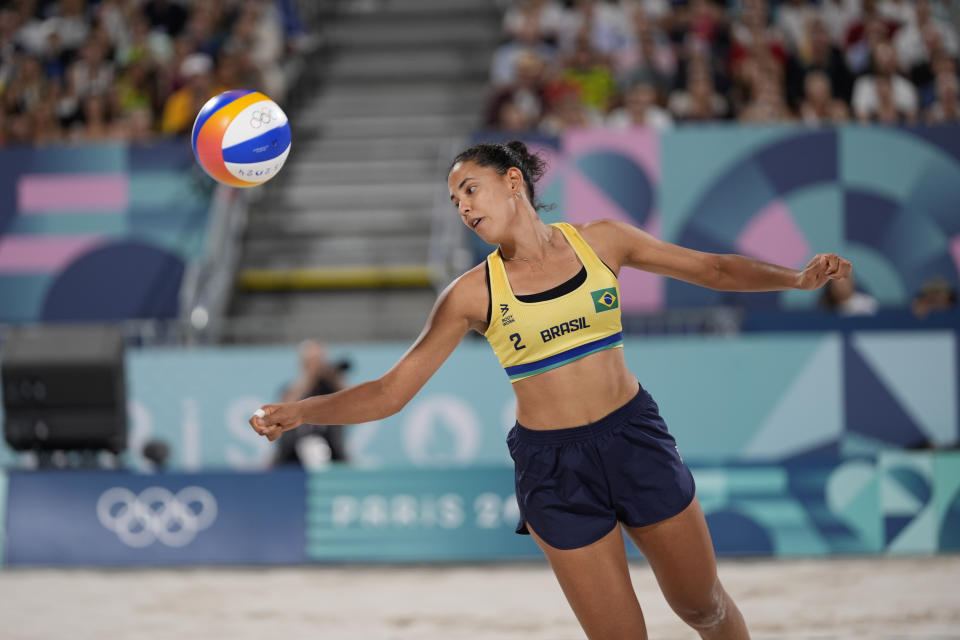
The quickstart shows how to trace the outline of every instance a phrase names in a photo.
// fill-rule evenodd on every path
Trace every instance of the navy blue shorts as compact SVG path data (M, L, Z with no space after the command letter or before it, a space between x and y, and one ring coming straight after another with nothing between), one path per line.
M691 503L695 492L693 477L681 458L674 439L669 433L655 402L641 386L636 396L623 406L596 422L583 426L552 430L531 430L517 423L508 434L507 443L515 465L516 494L521 516L516 533L529 534L526 523L548 544L559 549L578 548L599 540L621 522L629 526L645 526L677 515Z

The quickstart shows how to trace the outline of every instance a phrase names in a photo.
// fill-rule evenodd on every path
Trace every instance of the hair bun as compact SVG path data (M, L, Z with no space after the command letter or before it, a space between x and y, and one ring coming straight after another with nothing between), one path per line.
M519 155L520 158L525 162L526 162L530 155L529 151L525 143L519 140L513 140L506 144L507 147Z

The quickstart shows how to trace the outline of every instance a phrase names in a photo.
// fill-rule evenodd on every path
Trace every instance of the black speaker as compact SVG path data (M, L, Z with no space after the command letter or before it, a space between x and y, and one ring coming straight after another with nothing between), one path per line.
M18 450L108 450L118 454L127 448L127 421L123 333L118 327L98 325L38 325L7 330L4 334L0 361L4 414L4 437L11 447Z

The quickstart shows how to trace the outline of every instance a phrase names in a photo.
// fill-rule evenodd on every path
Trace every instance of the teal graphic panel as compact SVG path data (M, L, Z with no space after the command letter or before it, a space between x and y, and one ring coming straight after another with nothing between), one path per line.
M958 348L955 333L947 331L755 334L733 337L628 338L624 342L625 361L657 403L685 458L697 462L783 462L813 456L876 456L883 451L929 446L944 447L958 443ZM140 452L147 441L160 438L170 446L172 469L260 469L270 465L276 446L255 434L246 421L260 405L278 400L281 390L298 372L294 347L230 348L132 349L127 354L130 442L126 463L134 469L147 468ZM497 466L510 464L504 440L515 419L515 401L509 381L487 345L477 340L465 340L402 412L375 422L346 427L348 452L354 464L365 468ZM331 345L331 358L351 360L350 383L376 379L390 369L409 347L404 343ZM21 456L0 445L0 465L16 464Z
M5 524L7 508L6 509L7 495L7 488L8 482L6 474L0 469L0 566L4 565L4 555L6 547L6 528Z
M513 534L519 515L510 468L501 467L479 467L467 470L389 470L361 472L335 469L311 475L308 481L307 514L307 556L316 561L406 561L471 559L486 560L536 556L539 552L531 538Z
M934 503L936 530L936 536L937 550L955 552L960 551L960 451L937 453L933 460Z

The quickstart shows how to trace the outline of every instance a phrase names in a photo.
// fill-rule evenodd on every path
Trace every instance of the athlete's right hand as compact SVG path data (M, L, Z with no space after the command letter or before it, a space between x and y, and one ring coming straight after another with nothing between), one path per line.
M249 420L251 427L259 434L266 437L272 442L278 439L284 432L300 426L304 422L299 401L286 403L270 404L261 406L262 417L255 413Z

